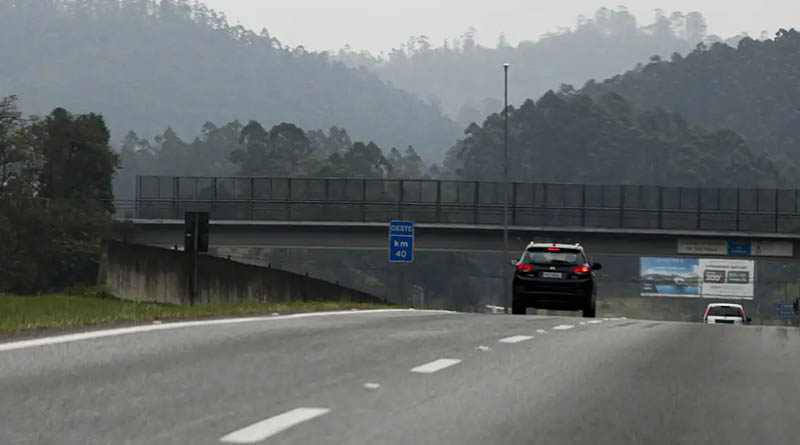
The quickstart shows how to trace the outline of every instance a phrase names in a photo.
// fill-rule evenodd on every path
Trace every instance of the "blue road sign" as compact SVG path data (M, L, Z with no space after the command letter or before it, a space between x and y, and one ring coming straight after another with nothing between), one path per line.
M413 248L414 244L414 223L409 221L392 221L389 225L389 262L395 262L408 263L413 262L414 252Z
M793 317L796 315L794 311L794 307L792 303L778 303L777 306L778 317Z
M742 241L738 240L728 240L727 243L728 251L728 255L733 256L751 256L751 244L749 240Z

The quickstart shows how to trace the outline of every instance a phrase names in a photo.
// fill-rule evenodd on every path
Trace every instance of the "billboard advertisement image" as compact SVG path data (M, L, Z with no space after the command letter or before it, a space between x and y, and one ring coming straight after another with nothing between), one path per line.
M729 299L752 299L754 294L755 261L741 260L716 259L678 258L652 258L642 257L640 266L641 296Z
M643 258L641 260L641 269L642 296L700 297L700 290L701 278L698 259L686 258Z

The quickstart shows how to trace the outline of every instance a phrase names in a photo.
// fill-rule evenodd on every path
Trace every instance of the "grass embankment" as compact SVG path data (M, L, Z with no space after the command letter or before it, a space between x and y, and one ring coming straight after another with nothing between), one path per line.
M159 320L172 320L263 315L274 313L299 313L303 312L360 309L383 309L391 307L385 305L343 302L321 302L263 303L250 302L238 304L208 305L187 307L150 303L137 303L108 298L89 296L53 295L29 296L0 295L0 333L16 333L32 329L78 327L127 323L144 323Z

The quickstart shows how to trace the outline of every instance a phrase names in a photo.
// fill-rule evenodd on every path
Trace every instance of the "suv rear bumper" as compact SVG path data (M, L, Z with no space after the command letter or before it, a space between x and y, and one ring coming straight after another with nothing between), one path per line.
M586 295L576 295L572 294L566 295L543 294L533 293L525 293L523 294L515 294L514 301L518 304L527 307L539 309L572 311L584 309L590 300Z
M541 284L532 282L520 283L514 283L513 299L516 304L538 309L561 310L580 310L585 308L592 300L594 296L593 284L590 279L582 282L571 283L565 286L549 286L543 283Z

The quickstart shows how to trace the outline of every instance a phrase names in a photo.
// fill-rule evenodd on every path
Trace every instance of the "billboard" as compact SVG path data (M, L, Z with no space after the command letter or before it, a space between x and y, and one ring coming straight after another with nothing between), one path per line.
M641 296L728 299L753 299L754 291L755 265L754 261L744 260L681 258L655 258L641 257L640 269Z
M753 299L754 293L755 261L742 260L709 259L700 259L700 265L703 275L701 290L701 297L708 298Z

